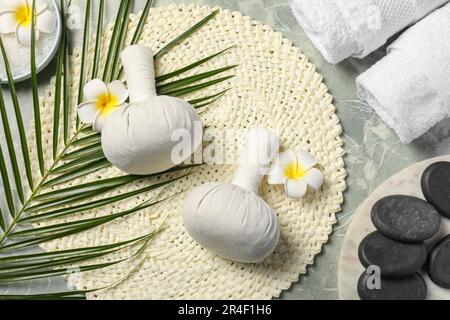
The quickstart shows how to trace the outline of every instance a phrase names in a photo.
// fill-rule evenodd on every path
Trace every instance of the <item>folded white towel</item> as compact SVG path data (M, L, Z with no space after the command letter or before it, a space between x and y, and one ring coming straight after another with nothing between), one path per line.
M384 45L389 38L410 25L415 23L435 9L450 1L448 0L293 0L291 4L293 12L306 34L329 63L336 64L351 56L362 58Z
M403 143L408 143L421 136L437 123L450 115L450 3L430 15L405 32L399 39L390 46L388 55L367 71L357 78L358 93L361 99L366 101L390 127L394 129Z

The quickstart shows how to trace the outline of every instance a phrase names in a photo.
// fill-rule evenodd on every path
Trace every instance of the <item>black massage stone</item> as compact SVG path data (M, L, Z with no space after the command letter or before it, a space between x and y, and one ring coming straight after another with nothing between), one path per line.
M381 285L379 290L375 288L370 284L372 283L371 274L364 272L361 276L358 282L358 291L359 297L363 300L425 300L427 292L427 287L425 282L421 276L417 273L405 278L399 279L393 279L381 278L380 283Z
M404 242L421 242L431 238L440 230L441 218L437 210L430 203L418 198L409 196L397 195L395 196L389 196L382 199L377 202L372 209L371 215L372 221L376 228L387 237Z
M359 258L363 266L366 268L370 266L376 266L380 268L382 276L388 278L400 278L410 276L419 271L426 262L427 256L427 251L424 243L404 243L396 241L384 236L381 232L374 232L364 238L359 247Z
M425 197L439 212L439 213L445 217L450 218L450 162L437 162L428 167L425 171L422 177L421 182L422 190Z
M440 241L431 251L428 259L427 270L430 277L434 283L443 288L450 289L450 235Z

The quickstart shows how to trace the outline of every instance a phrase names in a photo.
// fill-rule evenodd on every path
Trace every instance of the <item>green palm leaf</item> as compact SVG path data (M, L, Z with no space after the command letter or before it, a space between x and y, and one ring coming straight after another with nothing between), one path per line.
M5 66L8 82L9 88L11 93L11 97L15 113L16 123L18 128L21 145L22 154L24 162L26 174L29 184L30 189L33 189L33 181L29 151L23 120L22 114L20 109L20 105L17 97L17 93L12 74L11 70L9 66L9 61L2 41L0 37L0 47Z
M186 78L163 84L157 86L157 89L160 94L166 94L176 89L182 88L192 84L199 81L206 79L233 69L237 67L237 65L227 66L229 67L220 68L215 70L202 73L192 76L186 77Z
M12 135L11 130L9 123L9 118L7 113L3 96L3 92L0 86L0 112L2 121L3 129L5 136L9 155L10 159L10 163L12 168L16 187L18 196L21 202L24 203L24 194L21 176L15 149ZM6 57L4 50L2 41L0 36L0 45L2 49L2 54ZM13 94L13 92L10 93Z
M100 60L101 48L103 32L104 14L105 4L105 0L100 0L99 10L98 14L97 25L96 39L95 50L93 66L92 74L91 78L93 79L97 78L99 70L99 64Z
M162 48L155 54L155 58L159 58L160 57L169 51L187 38L194 33L212 19L217 15L219 11L217 10L216 10L193 26L183 33L178 37L171 41L166 45Z
M43 221L47 221L53 219L75 214L81 212L99 208L127 199L146 193L159 188L163 187L167 183L158 183L153 185L152 185L126 193L104 198L96 201L92 201L85 203L69 207L46 212L44 213L31 215L18 220L19 223L34 223ZM181 178L176 178L178 179L173 179L174 182ZM32 210L27 212L33 212Z
M215 102L225 95L229 90L230 89L226 89L216 94L197 99L189 101L189 103L193 105L195 109L200 109L205 107Z
M85 17L84 32L82 49L81 64L79 81L78 102L76 103L81 104L83 97L83 88L86 81L86 66L89 47L90 29L91 4L91 0L86 0Z
M64 0L60 0L60 8L61 12L63 33L63 37L62 41L64 46L63 75L63 134L65 146L69 141L69 129L70 97L70 90L69 67L69 49L68 40L67 19L65 12L65 5ZM102 15L102 12L98 13Z
M187 66L174 71L165 75L158 76L155 78L156 82L156 83L160 83L174 77L178 76L191 70L211 60L220 55L233 48L235 47L233 46L230 47L225 49L209 56L193 63Z
M62 97L62 93L63 87L62 88L63 76L63 70L64 66L65 52L66 32L63 32L61 43L60 47L57 54L57 66L55 78L56 78L55 91L54 107L53 122L53 160L55 160L57 156L59 139L59 133L60 113ZM35 69L35 65L32 65L32 69ZM35 110L35 114L40 112L37 110ZM34 56L35 52L32 52L32 56Z
M144 27L147 20L150 9L153 5L155 1L156 0L147 0L141 15L137 26L130 44L131 45L137 44L144 30ZM118 79L122 78L123 70L122 66L118 73L117 79Z
M6 230L6 225L5 221L3 217L3 213L0 207L0 227L2 230Z
M121 26L121 22L126 8L127 1L121 1L117 14L113 30L110 41L108 47L108 51L103 74L103 80L107 82L111 81L111 69L112 61L116 52L115 49L117 45L119 35Z
M94 133L89 135L75 141L72 144L73 147L83 146L100 142L101 138L101 135L98 133Z
M32 228L13 232L10 233L10 237L16 238L41 237L53 236L58 233L64 233L77 230L82 230L84 231L124 217L136 212L150 207L161 202L162 201L156 201L152 202L148 202L147 204L135 206L134 208L117 213L112 214L95 218L74 221L50 225L49 226Z
M108 252L112 250L123 249L133 244L138 243L144 240L148 239L156 233L152 233L147 235L126 241L116 243L107 245L95 246L68 250L64 250L52 252L46 252L29 254L8 256L0 258L0 264L3 266L12 266L35 263L47 262L53 259L69 258L71 257L96 253Z
M191 86L181 88L170 91L165 93L167 95L173 96L175 97L179 97L196 92L200 90L225 81L230 79L234 77L235 76L227 76L218 79Z
M92 163L101 160L105 159L105 157L103 151L101 151L94 154L89 154L91 155L81 157L72 161L67 162L53 169L50 173L53 174L67 173L69 171L75 168L79 168L83 165ZM47 183L42 184L45 186L46 184Z
M110 167L112 165L105 159L103 158L99 160L94 162L87 162L84 166L78 167L76 171L68 172L59 176L48 181L41 186L45 187L49 187L67 182L71 181L97 171Z
M129 22L130 21L129 17L134 1L132 0L127 0L127 2L120 26L120 29L116 44L117 48L116 48L113 60L111 74L111 78L108 80L111 81L118 78L119 72L117 70L119 65L121 53L124 47L126 34L127 34Z
M9 179L5 161L3 154L2 148L0 145L0 171L2 178L3 186L8 207L10 213L14 218L15 209L14 200ZM0 216L2 225L4 225L4 223L3 216ZM1 228L4 229L4 227Z
M39 101L38 88L36 67L35 46L35 26L36 20L34 17L32 20L31 51L31 60L30 64L31 68L31 80L33 101L34 117L35 130L36 140L37 156L41 175L45 174L44 173L44 159L42 143L42 134L40 113L39 106ZM32 3L32 7L33 17L36 10L35 5L36 7L35 0Z
M103 24L107 1L101 0L96 18L97 23L92 72L88 77L87 63L89 56L91 1L86 1L86 15L81 56L81 71L78 79L70 79L69 42L70 34L66 28L66 1L60 0L62 24L64 28L61 44L57 54L51 154L53 162L45 165L37 83L35 44L33 40L31 51L31 75L36 151L36 157L41 177L33 181L31 160L17 94L5 49L0 37L0 49L5 66L20 143L23 164L19 164L13 141L13 134L10 123L11 116L7 112L2 90L0 88L0 111L9 159L6 158L0 145L0 172L4 190L6 212L0 208L0 226L4 232L0 238L0 285L71 274L69 266L80 264L79 272L86 272L141 258L140 262L131 270L130 275L146 259L143 253L149 243L161 228L147 235L121 242L99 246L27 254L21 253L23 249L29 250L47 242L77 234L98 227L152 207L171 198L164 195L164 190L172 184L190 174L196 166L179 166L158 175L140 176L127 175L94 181L67 187L69 181L94 174L111 166L103 154L100 134L93 132L91 126L77 124L75 131L71 132L70 115L75 106L71 105L71 92L74 80L78 83L77 102L81 104L83 97L83 86L89 78L96 78L100 73L107 82L120 78L122 70L120 63L120 53L126 41L129 25L129 16L134 4L133 0L122 1L117 12L109 44L103 44ZM192 94L227 80L233 76L214 77L231 70L237 66L229 66L187 76L183 75L230 49L230 47L165 75L160 75L156 78L159 93L176 96ZM82 214L94 209L105 209L122 201L155 192L157 196L133 208L113 213L109 212L96 217L82 218ZM0 295L0 299L73 299L82 298L84 294L109 287L90 290L21 295ZM174 48L216 16L216 10L176 38L170 41L154 56L155 60ZM141 37L154 1L148 0L145 5L130 44L136 44ZM208 95L189 101L197 108L212 103L224 95L226 90L212 95ZM128 259L110 259L116 252L126 249L136 250ZM139 181L144 183L135 190L124 193L116 192L125 186ZM25 195L21 172L27 177L30 193ZM102 58L106 59L104 69L100 70ZM67 222L57 219L78 217ZM109 45L103 58L102 54L104 45ZM12 170L13 182L8 173L9 166ZM108 262L97 262L102 258L108 258ZM65 142L59 146L61 136ZM31 36L35 41L34 31Z
M75 150L71 152L67 153L60 158L65 161L68 160L78 159L78 158L93 154L102 150L101 143L102 142L99 142L92 144L82 148Z

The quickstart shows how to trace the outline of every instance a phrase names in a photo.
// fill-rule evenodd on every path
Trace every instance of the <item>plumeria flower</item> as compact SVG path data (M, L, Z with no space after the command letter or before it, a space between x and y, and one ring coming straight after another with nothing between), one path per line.
M0 0L0 33L4 34L15 33L18 43L23 46L31 46L32 15L33 0ZM40 33L53 33L56 26L56 18L55 14L48 10L48 4L46 0L35 0L35 34L36 42L39 38Z
M296 153L292 151L287 151L279 155L279 157L269 170L269 175L268 182L273 185L284 184L287 197L296 199L304 197L308 189L308 186L317 192L322 187L324 178L322 172L315 167L318 163L308 152L302 150Z
M117 80L107 85L102 81L98 79L95 79L88 82L84 87L84 94L86 101L78 106L78 114L80 121L86 124L92 124L94 130L101 133L104 122L110 114L119 109L126 101L128 97L128 90L122 82Z

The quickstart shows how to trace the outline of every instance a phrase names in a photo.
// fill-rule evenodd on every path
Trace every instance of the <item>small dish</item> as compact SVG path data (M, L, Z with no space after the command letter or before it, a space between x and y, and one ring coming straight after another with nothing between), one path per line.
M47 0L49 4L52 8L55 13L56 17L56 25L55 29L56 37L51 48L43 59L38 63L37 68L37 73L43 70L52 60L55 56L58 51L61 39L62 33L62 22L59 7L55 0ZM13 74L13 81L16 83L21 82L27 80L31 78L31 72L32 71L28 70L21 74ZM0 84L7 84L9 80L5 77L0 79Z

